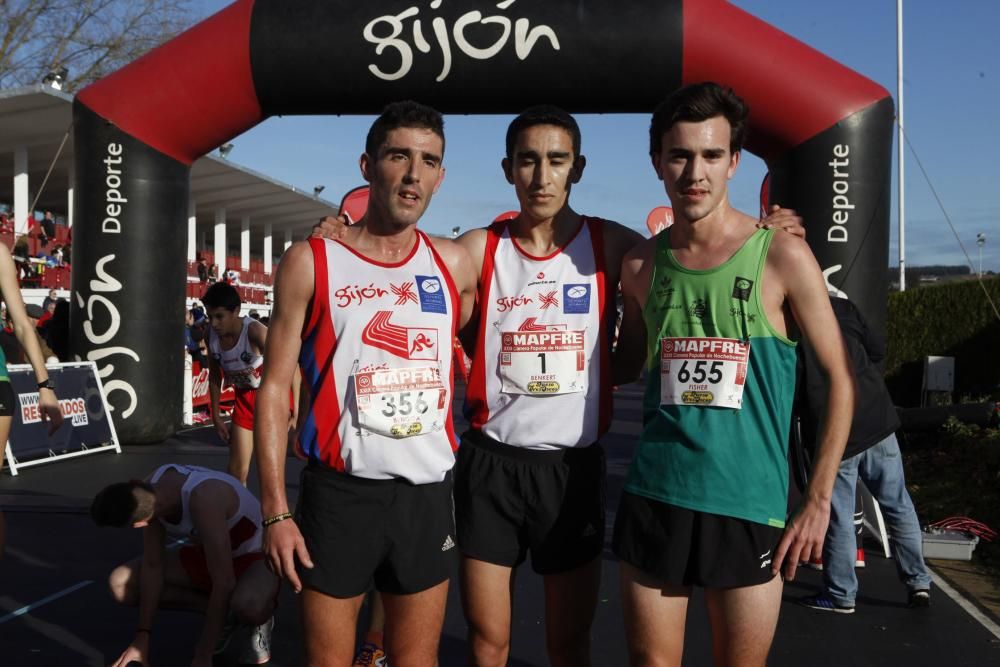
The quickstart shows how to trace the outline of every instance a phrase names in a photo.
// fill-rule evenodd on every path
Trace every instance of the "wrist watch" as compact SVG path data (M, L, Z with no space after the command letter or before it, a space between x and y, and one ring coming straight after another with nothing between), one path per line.
M47 389L54 390L55 386L51 379L52 378L47 378L47 379L37 384L38 389Z

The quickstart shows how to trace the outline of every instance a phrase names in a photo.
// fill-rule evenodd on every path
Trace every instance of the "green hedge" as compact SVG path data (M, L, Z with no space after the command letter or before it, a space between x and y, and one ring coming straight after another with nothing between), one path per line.
M979 396L994 393L1000 385L1000 324L978 280L970 280L931 287L923 287L889 295L887 332L888 352L885 366L887 383L898 406L919 406L924 360L927 356L955 356L955 399L966 395ZM988 278L982 283L1000 309L1000 278Z

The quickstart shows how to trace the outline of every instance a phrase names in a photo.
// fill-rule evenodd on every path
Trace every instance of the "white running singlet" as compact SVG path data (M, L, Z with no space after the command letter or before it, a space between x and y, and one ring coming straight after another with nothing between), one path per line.
M219 365L223 373L225 384L233 387L238 391L244 391L259 388L261 379L263 356L254 349L250 342L248 333L253 319L244 315L241 333L235 345L227 350L223 350L218 336L213 329L209 328L209 338L208 345L210 354L215 362Z
M601 219L583 217L580 230L565 247L544 258L527 254L511 236L507 220L489 227L480 284L480 322L467 397L471 425L493 439L512 446L544 450L589 446L608 430L610 411L610 347L606 325L606 288Z
M167 470L172 469L183 475L187 475L181 490L181 520L176 524L165 521L161 516L160 521L168 533L174 536L190 538L202 542L193 524L189 503L190 496L195 487L208 480L218 480L230 486L237 495L239 502L237 510L227 521L233 558L261 551L262 546L261 505L251 492L230 475L215 470L193 465L166 464L155 470L150 477L149 482L154 485Z
M440 482L453 466L456 443L451 415L453 338L457 332L459 300L452 278L426 235L417 230L414 247L407 258L391 265L370 259L337 240L310 239L315 268L315 289L303 338L300 366L311 404L297 441L300 453L337 470L359 477L374 479L403 478L415 484Z

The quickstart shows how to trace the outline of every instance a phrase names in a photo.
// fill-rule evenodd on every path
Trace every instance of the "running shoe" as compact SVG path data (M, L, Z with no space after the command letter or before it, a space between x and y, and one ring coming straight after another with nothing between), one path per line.
M368 642L361 645L352 665L352 667L388 667L388 663L386 654L382 647L374 643Z
M274 618L273 616L265 623L250 629L248 640L245 644L242 651L238 662L241 664L247 664L260 665L268 662L270 658L271 637L274 625Z
M927 608L930 604L930 595L929 590L925 589L910 590L907 607L912 608Z
M864 548L860 547L857 548L856 557L855 568L866 568L865 553Z
M805 597L799 599L799 603L809 608L824 611L830 611L842 614L853 614L855 611L855 606L850 606L840 605L823 593L818 595Z

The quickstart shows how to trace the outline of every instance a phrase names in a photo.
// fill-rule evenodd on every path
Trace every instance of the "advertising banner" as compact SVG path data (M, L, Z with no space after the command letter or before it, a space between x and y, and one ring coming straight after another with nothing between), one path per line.
M35 375L30 365L10 365L8 372L15 398L15 412L6 448L7 462L12 475L17 475L19 468L107 450L121 451L112 419L109 414L105 393L94 362L47 365L49 376L53 381L64 419L63 425L53 434L49 436L49 425L42 421L39 409L39 396Z

